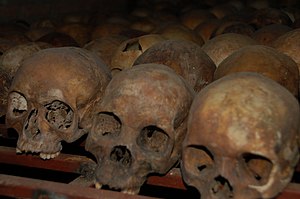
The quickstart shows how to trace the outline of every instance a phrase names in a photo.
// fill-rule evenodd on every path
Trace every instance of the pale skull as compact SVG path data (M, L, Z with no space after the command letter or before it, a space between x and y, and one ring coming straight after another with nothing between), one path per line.
M96 182L96 188L100 185L106 185L113 189L117 189L130 194L137 194L141 186L144 182L149 174L155 173L164 174L172 168L178 161L180 157L182 142L186 132L186 119L190 105L194 95L194 91L184 79L176 74L172 69L164 65L156 64L143 64L138 67L134 67L120 72L114 76L107 87L102 100L93 107L95 113L86 142L86 149L92 153L97 159L97 168L95 174Z
M184 181L189 185L197 188L202 196L201 198L210 199L230 198L241 199L272 198L282 191L290 181L299 157L297 141L299 130L299 106L295 97L286 89L274 81L258 73L245 72L231 74L213 82L201 91L194 99L188 118L187 134L183 144L183 150L181 166Z
M98 57L87 50L74 47L63 47L59 48L51 48L39 51L24 61L16 73L9 91L6 119L7 126L13 128L18 132L19 136L17 144L17 152L30 152L39 153L41 158L48 159L56 157L62 149L61 141L72 142L76 140L87 132L80 123L82 118L86 111L93 96L98 95L100 97L111 78L108 67Z

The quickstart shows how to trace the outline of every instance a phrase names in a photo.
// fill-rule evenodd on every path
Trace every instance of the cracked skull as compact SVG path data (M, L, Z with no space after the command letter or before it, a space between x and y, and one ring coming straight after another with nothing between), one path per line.
M186 119L194 94L193 90L186 81L167 66L158 64L144 64L137 67L122 71L113 77L106 90L102 101L94 106L95 113L92 125L91 125L86 144L86 149L92 153L97 159L97 168L95 173L96 181L96 188L100 185L107 185L111 188L132 194L138 194L140 187L150 173L155 173L164 174L172 168L178 161L180 154L182 142L186 132Z
M111 78L108 67L95 55L86 50L73 47L64 47L60 48L51 48L39 51L24 61L16 73L9 92L6 119L7 126L13 128L18 132L19 136L17 144L17 152L30 152L39 153L41 158L48 159L56 157L62 148L61 141L72 142L81 137L86 131L80 124L81 119L85 113L93 96L97 94L100 97Z
M282 191L290 181L299 157L297 141L299 130L299 105L294 96L286 89L274 81L258 73L242 72L228 75L210 84L195 97L188 118L187 134L183 143L183 151L181 165L183 179L189 185L198 189L202 197L206 199L241 198L245 199L264 198L272 198Z

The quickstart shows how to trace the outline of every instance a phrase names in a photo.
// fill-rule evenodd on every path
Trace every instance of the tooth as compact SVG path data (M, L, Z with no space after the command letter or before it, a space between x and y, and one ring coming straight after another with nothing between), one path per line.
M40 156L42 159L46 159L46 154L42 153L40 153Z
M102 184L101 184L98 182L95 183L95 188L97 189L101 189L102 188Z
M22 150L18 148L16 148L16 152L17 154L22 153Z
M60 153L60 152L59 150L56 154L55 152L55 157L57 157Z
M51 154L47 154L46 157L48 159L50 159L51 158Z

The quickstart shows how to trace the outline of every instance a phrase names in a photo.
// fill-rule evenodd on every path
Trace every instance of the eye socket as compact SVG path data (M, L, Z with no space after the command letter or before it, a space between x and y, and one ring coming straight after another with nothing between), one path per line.
M24 115L28 110L28 107L26 98L21 94L17 92L13 92L9 94L9 105L8 109L14 118L15 117L20 117Z
M137 142L140 147L146 151L154 152L157 153L161 153L165 152L168 146L168 142L169 138L167 134L161 129L155 126L149 125L151 126L144 127L141 131L137 139Z
M249 171L253 177L257 181L261 184L263 184L267 183L267 181L270 175L273 166L272 162L268 159L262 156L254 154L249 153L245 153L244 155L243 153L243 159L246 164Z
M201 172L201 175L205 174L206 170L207 171L212 169L214 165L214 157L212 153L204 146L196 146L192 145L184 149L183 157L183 163L186 170L196 176L198 176Z
M74 113L70 106L63 102L58 100L56 100L44 106L47 109L45 117L48 122L57 129L62 130L68 129L72 124Z
M115 137L119 135L121 131L121 122L119 118L113 113L109 112L102 112L98 114L96 118L96 124L93 129L93 132L100 136L109 137Z

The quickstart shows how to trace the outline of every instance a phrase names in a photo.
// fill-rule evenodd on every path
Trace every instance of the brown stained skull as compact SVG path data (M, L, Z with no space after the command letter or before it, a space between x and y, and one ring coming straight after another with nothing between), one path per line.
M272 79L286 88L295 96L298 97L299 83L299 71L296 63L288 56L270 47L262 45L250 45L242 48L238 50L230 55L220 63L214 74L214 79L218 79L224 76L232 73L241 72L256 72L261 74Z
M199 191L202 197L206 199L229 198L239 199L272 198L282 191L290 181L299 157L297 141L299 134L299 105L295 97L286 89L274 81L258 73L245 72L231 74L213 82L200 92L195 98L191 107L188 119L187 135L183 143L183 150L181 166L183 178L188 185L196 187Z
M141 186L144 182L149 174L164 174L172 168L177 162L180 156L181 146L183 140L186 132L186 117L195 92L185 81L172 70L166 66L158 64L145 64L138 67L134 67L120 72L114 76L107 87L102 101L96 104L93 108L95 112L92 123L88 122L90 124L89 131L85 147L89 151L97 158L98 166L95 173L96 181L96 187L101 187L101 185L106 185L113 189L121 190L123 192L131 194L137 194Z
M207 41L202 47L202 48L206 54L210 57L217 67L224 59L237 50L245 46L250 45L255 45L259 43L250 37L245 35L234 33L226 33L217 36Z
M252 17L249 23L257 29L261 28L267 25L274 24L281 24L289 26L293 25L292 24L292 22L288 15L283 11L277 8L268 7L268 8L259 9L254 12Z
M300 50L300 28L297 28L282 35L272 42L271 46L277 50L287 55L293 59L297 64L299 71L300 69L300 58L299 54ZM299 84L300 86L300 81Z
M155 31L157 34L161 34L164 37L171 40L179 40L190 41L195 43L200 46L202 46L204 43L203 39L194 31L190 29L185 26L175 22L174 22L170 24L163 25Z
M87 132L81 124L81 120L86 111L93 96L97 94L100 97L111 78L108 67L95 55L86 50L73 47L62 47L60 48L52 48L39 51L24 61L17 72L10 88L8 99L8 106L6 116L6 122L8 127L12 127L18 132L19 136L17 144L17 152L32 152L39 153L41 158L48 159L56 157L62 148L61 141L72 142L76 140Z
M163 64L168 66L174 70L177 74L181 76L193 87L195 91L199 91L208 84L212 81L214 72L216 68L215 64L213 62L206 53L202 50L200 46L194 43L189 41L179 40L167 40L156 44L151 47L136 59L134 66L139 64L152 63Z
M292 30L293 30L292 28L286 25L280 24L272 24L263 27L257 30L253 33L252 38L256 40L259 44L264 45L268 45L269 47L272 43L274 41L279 37Z

